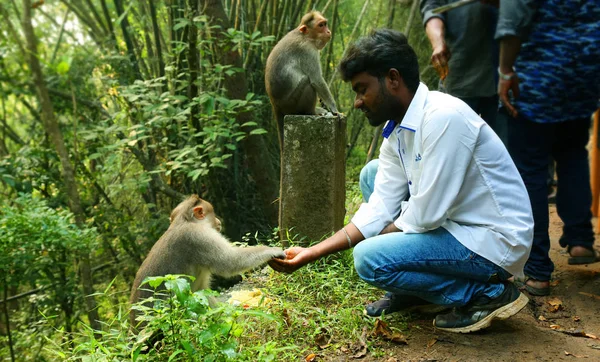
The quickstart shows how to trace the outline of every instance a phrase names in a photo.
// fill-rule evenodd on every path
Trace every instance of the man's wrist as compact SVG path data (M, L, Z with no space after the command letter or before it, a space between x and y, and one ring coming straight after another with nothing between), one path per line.
M517 76L515 72L514 66L510 72L503 72L499 66L498 70L498 74L500 79L505 80L511 80Z

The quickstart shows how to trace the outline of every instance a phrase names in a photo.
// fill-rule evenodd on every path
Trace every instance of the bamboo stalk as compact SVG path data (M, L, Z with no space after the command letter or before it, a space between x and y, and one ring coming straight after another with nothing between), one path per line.
M252 34L253 34L257 31L260 24L262 20L263 15L269 3L269 0L264 0L259 11L254 28ZM248 66L252 55L252 48L249 43L245 59L243 65L243 69L247 69Z
M363 6L351 33L348 41L352 41L354 38L355 34L357 31L359 25L366 12L368 6L370 2L370 0L366 0ZM335 77L335 72L334 72L331 77L328 83L328 86L331 87L331 85Z

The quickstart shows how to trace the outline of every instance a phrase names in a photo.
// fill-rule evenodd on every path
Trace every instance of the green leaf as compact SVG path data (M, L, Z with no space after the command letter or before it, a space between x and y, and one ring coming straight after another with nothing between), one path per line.
M183 351L185 350L179 349L177 350L173 353L171 355L168 360L169 362L174 360L176 356L186 351Z
M69 63L65 61L61 61L56 67L56 70L59 75L64 75L68 73L70 69L70 67Z
M258 128L253 130L248 134L252 135L256 135L265 134L268 132L266 130L261 128Z

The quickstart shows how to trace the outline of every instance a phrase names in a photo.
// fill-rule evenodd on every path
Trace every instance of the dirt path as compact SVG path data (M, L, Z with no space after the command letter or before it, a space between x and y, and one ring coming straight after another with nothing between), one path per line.
M562 223L556 213L555 208L551 206L550 217L551 257L555 264L555 269L552 294L547 297L530 297L530 304L518 314L505 321L495 321L489 329L467 335L456 334L435 330L432 326L432 317L410 321L407 335L408 345L391 347L386 357L367 356L363 361L555 361L600 361L600 339L570 335L564 332L578 331L600 337L600 263L584 266L571 266L567 264L568 254L557 244L561 233Z

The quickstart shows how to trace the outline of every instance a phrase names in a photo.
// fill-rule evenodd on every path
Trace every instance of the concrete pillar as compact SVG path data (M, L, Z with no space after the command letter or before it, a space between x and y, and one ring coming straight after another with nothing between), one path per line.
M281 162L281 185L279 222L281 239L285 242L289 239L288 234L296 240L304 239L303 245L307 245L310 241L318 241L343 227L345 211L345 161L346 139L346 119L342 116L313 116L287 115L284 120L284 149Z

